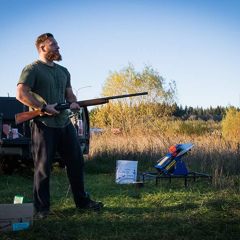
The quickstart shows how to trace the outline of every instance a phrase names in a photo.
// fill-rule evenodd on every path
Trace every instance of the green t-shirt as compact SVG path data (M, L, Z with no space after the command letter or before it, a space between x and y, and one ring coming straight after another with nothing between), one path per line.
M21 74L18 84L21 83L31 88L31 93L40 101L46 104L63 103L65 102L65 92L66 88L71 88L70 78L70 74L67 69L59 65L54 63L54 66L52 67L40 61L35 61L24 68ZM46 116L38 117L35 119L45 124L48 127L62 128L68 125L70 122L68 110L61 110L59 115L55 116Z

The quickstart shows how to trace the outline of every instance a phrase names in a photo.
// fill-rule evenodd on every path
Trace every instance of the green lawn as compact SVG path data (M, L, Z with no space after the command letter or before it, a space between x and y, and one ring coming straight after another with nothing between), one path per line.
M195 182L191 181L186 189L183 180L175 179L170 184L167 180L161 182L157 187L153 181L147 182L143 188L137 188L131 185L119 185L115 183L115 175L103 175L105 174L94 175L86 174L85 179L85 185L93 200L99 200L105 202L105 207L101 210L96 212L90 211L78 211L75 209L65 172L63 169L55 169L52 174L51 183L51 216L44 220L34 220L34 225L30 228L22 231L6 233L0 233L0 239L42 239L46 240L53 239L81 239L85 240L90 239L132 239L136 240L155 239L240 239L240 198L239 189L226 188L224 189L215 189L211 182L203 180ZM0 203L12 203L15 195L24 195L31 203L32 199L32 177L16 175L8 176L4 175L0 175Z

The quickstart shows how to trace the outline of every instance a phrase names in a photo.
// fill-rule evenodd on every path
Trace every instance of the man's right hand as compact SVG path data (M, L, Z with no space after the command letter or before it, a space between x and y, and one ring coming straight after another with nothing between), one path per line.
M50 115L57 116L60 112L61 111L57 111L55 108L55 106L58 104L56 103L54 104L48 104L46 107L46 112L42 115L47 114L45 115Z

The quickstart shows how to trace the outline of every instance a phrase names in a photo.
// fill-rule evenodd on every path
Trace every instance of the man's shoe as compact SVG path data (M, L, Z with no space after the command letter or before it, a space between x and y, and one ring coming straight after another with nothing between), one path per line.
M35 219L44 219L50 215L50 212L47 210L43 210L45 211L41 211L37 212Z
M92 210L90 209L94 210L98 210L100 209L105 205L101 202L97 202L90 200L90 202L84 206L83 207L79 207L79 209L85 209L89 210L87 209Z

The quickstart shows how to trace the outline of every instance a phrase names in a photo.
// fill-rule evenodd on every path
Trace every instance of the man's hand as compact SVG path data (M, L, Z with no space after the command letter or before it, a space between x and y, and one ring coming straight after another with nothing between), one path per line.
M70 108L71 111L75 112L79 111L80 107L76 102L72 102L74 103L71 103Z
M54 107L58 104L56 103L54 104L48 104L46 107L46 111L39 116L50 115L51 117L51 115L55 116L59 114L60 112L61 111L57 111Z

